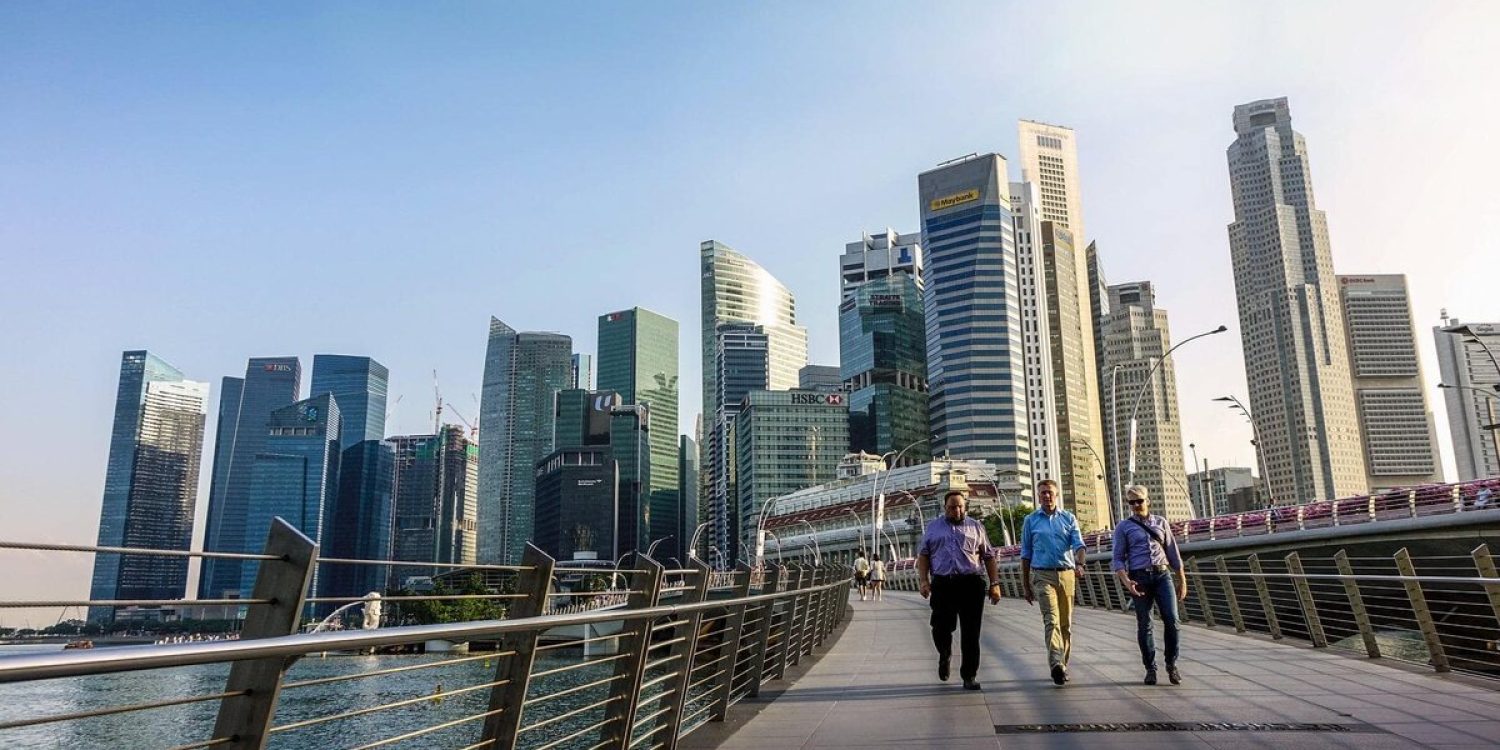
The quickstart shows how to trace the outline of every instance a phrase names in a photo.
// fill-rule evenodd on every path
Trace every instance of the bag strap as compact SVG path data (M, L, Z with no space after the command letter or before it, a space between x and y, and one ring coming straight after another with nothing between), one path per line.
M1165 541L1158 531L1147 523L1141 520L1138 516L1132 515L1129 520L1135 523L1145 530L1153 541L1154 541L1165 551Z

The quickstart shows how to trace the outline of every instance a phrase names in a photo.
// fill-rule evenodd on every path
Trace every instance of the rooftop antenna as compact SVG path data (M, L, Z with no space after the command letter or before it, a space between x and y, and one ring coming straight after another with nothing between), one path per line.
M441 418L443 407L443 402L438 383L438 373L434 368L433 373L434 395L434 423L433 434L439 434L441 431Z

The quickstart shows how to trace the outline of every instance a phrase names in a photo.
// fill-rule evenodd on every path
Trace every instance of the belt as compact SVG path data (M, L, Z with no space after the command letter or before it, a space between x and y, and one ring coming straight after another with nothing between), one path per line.
M1132 569L1128 572L1133 573L1160 573L1165 572L1170 569L1168 565L1153 565L1143 568Z
M1037 571L1071 571L1075 570L1075 566L1045 567L1033 566L1030 570Z
M958 579L976 577L983 577L981 573L974 573L944 574L935 574L931 577L935 579Z

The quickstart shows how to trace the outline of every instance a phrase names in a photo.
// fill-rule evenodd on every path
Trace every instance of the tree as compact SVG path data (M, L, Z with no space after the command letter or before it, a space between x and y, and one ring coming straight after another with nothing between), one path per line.
M984 516L983 522L989 534L992 544L1003 547L1006 536L1003 529L1002 520L1010 527L1012 544L1019 544L1017 537L1026 516L1032 512L1033 506L1029 503L1022 502L1007 507L1003 506L996 511L988 513Z

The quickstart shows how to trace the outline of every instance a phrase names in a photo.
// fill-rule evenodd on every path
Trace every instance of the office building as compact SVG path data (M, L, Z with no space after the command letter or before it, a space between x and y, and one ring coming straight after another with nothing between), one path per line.
M486 564L517 564L534 529L535 464L554 450L554 402L557 392L568 387L573 378L572 340L567 335L539 332L518 332L492 316L483 375L479 429L478 562Z
M1371 491L1441 482L1443 478L1432 414L1427 401L1427 387L1420 367L1407 284L1404 275L1339 275L1338 280L1350 370L1361 433L1368 484Z
M804 390L815 390L827 392L843 391L843 385L839 366L809 364L799 370L799 381L798 388Z
M719 329L721 325L742 323L760 326L765 339L767 376L765 389L784 390L797 387L800 368L807 364L807 333L797 322L794 296L781 282L748 257L719 242L710 240L700 244L702 400L706 434L724 436L725 402L719 380ZM707 517L712 523L709 533L718 549L729 549L736 538L734 526L738 519L720 489L726 482L727 462L715 460L714 451L723 451L723 440L711 439L700 444L703 471L701 475L702 497L708 498Z
M753 390L747 394L740 413L735 417L736 483L735 492L740 533L738 551L741 557L756 548L754 534L763 503L768 499L833 480L849 441L847 404L843 394L796 390L790 391Z
M569 385L570 388L586 390L594 389L593 363L594 359L592 355L581 353L574 353L572 357L572 374Z
M718 342L714 378L717 389L715 400L717 410L709 437L708 466L702 473L708 475L706 486L710 543L733 560L738 551L739 529L738 501L736 494L736 462L734 418L738 415L749 392L769 389L770 367L769 338L762 326L749 323L725 323L717 328ZM720 540L720 534L728 534L728 541Z
M1088 280L1088 292L1093 316L1094 364L1099 397L1098 424L1102 426L1105 470L1105 484L1107 492L1114 493L1120 482L1117 446L1110 426L1114 420L1112 409L1112 384L1110 380L1115 371L1107 356L1104 330L1110 319L1108 286L1096 242L1090 242L1085 252Z
M150 352L138 350L123 352L122 356L97 540L99 546L123 546L186 551L190 550L209 384L185 380L181 372ZM186 589L187 557L125 556L96 553L89 598L99 600L183 598ZM110 622L113 618L113 607L91 607L88 612L90 622Z
M536 546L557 560L617 560L616 541L619 514L617 491L619 479L617 463L609 446L561 448L543 459L536 468Z
M391 560L394 516L394 451L390 444L376 440L365 440L341 449L338 492L326 521L322 554L332 558L368 560ZM323 567L322 590L327 596L354 597L387 590L389 569L384 566L327 564Z
M914 279L920 288L923 280L924 265L919 233L900 234L889 228L876 235L863 234L860 241L847 243L844 254L840 257L841 283L841 301L847 302L857 288L867 282L884 278L897 273L902 273Z
M215 456L204 542L204 551L241 553L259 552L265 540L248 538L246 531L253 468L269 434L269 423L272 412L296 402L300 391L301 362L295 357L271 357L249 359L244 378L233 384L227 378L221 395L220 418L233 417L233 424L219 423L216 437ZM241 591L243 561L207 558L203 560L199 583L199 598L230 598L249 594ZM231 409L223 400L237 394L239 403Z
M1449 319L1444 311L1443 325L1433 328L1437 351L1446 407L1460 482L1500 475L1500 417L1500 369L1496 363L1500 353L1500 323L1477 323L1463 324L1456 318ZM1464 325L1468 333L1447 333L1442 329Z
M1206 518L1230 513L1230 498L1235 491L1248 487L1253 494L1257 481L1250 467L1218 467L1189 474L1187 480L1191 504L1196 518Z
M653 416L648 405L623 404L617 395L610 408L610 448L618 466L618 519L616 545L618 555L634 551L646 551L654 541L663 537L654 535L653 517L655 509L651 502L652 473L654 469L651 452L651 429Z
M678 536L682 525L678 479L678 425L679 412L678 325L676 321L646 309L637 307L600 316L598 320L598 381L600 389L617 392L625 404L646 406L653 423L660 429L650 430L648 495L650 524L648 531L650 541L662 540L655 552L659 559L681 558L686 540Z
M327 393L274 410L268 417L267 435L251 469L245 537L257 551L262 548L275 518L281 518L314 542L324 544L325 519L336 502L339 487L341 412L334 397ZM239 590L247 597L253 590L260 563L251 561L243 566ZM315 573L312 591L321 596L321 571Z
M338 403L342 424L339 439L342 446L346 449L361 442L384 440L385 429L389 373L387 368L369 357L319 354L314 356L311 381L310 396L331 394Z
M693 542L698 527L701 522L698 493L699 489L699 453L696 440L692 437L680 434L678 455L679 515L682 524L679 537L683 539L683 551L689 555L696 554L687 545ZM695 552L701 559L705 550L699 549Z
M988 461L1001 471L1014 471L1028 496L1033 481L1029 447L1029 431L1025 387L1024 349L1014 239L1004 158L994 153L952 161L918 176L926 273L924 296L932 455Z
M899 455L901 466L925 463L930 459L925 317L921 288L917 280L902 270L861 284L839 306L841 373L844 387L848 392L850 451Z
M394 452L394 502L395 514L392 559L401 561L470 564L477 562L477 492L480 460L478 448L466 438L464 428L445 424L437 435L395 436L389 440ZM397 566L390 582L391 587L406 587L411 576L429 576L441 571L419 565Z
M1171 345L1166 311L1156 307L1153 286L1149 280L1108 286L1110 319L1104 330L1107 360L1118 367L1114 396L1118 398L1111 442L1118 446L1128 471L1131 464L1131 416L1136 416L1133 448L1134 482L1148 488L1154 511L1173 521L1193 518L1185 467L1174 365L1170 358L1163 359ZM1119 507L1117 513L1128 513L1128 509ZM1102 471L1103 460L1096 462Z
M1236 139L1227 150L1235 219L1228 227L1251 412L1255 417L1270 498L1278 505L1363 494L1368 486L1325 215L1314 202L1306 142L1293 128L1286 98L1277 98L1236 106L1233 117Z
M1030 453L1035 482L1044 479L1060 481L1061 473L1057 429L1057 410L1052 360L1051 327L1046 282L1046 272L1041 243L1041 200L1037 184L1027 182L1010 182L1009 186L1012 209L1012 222L1016 247L1018 288L1020 301Z

